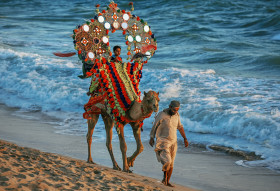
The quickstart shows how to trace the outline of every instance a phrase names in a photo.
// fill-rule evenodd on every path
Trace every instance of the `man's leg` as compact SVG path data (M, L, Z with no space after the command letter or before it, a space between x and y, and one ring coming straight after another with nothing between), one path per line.
M175 187L171 184L170 185L170 181L169 183L173 170L173 168L176 155L177 149L177 143L173 144L175 145L172 145L170 149L171 159L172 162L171 162L169 170L167 172L167 178L166 185L171 187Z
M167 185L167 179L168 179L167 175L167 171L163 171L164 173L162 183L165 185Z
M169 151L167 150L161 150L161 151L156 152L158 160L162 163L163 167L162 165L162 170L164 174L163 173L163 178L162 183L165 185L167 185L168 176L168 172L170 167L171 161L172 163L171 158L171 156Z
M171 167L170 168L167 172L166 171L167 177L166 185L171 187L175 187L171 184L170 184L169 180L170 180L173 170L173 166Z

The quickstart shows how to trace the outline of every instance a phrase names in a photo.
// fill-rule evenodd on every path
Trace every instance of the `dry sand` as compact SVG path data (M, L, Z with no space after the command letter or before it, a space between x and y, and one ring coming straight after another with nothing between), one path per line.
M13 144L2 141L0 148L0 190L10 187L16 188L20 186L29 190L40 187L48 187L47 190L63 190L67 189L76 190L134 190L192 190L191 187L198 190L221 191L227 190L238 191L273 191L279 190L280 184L280 175L272 171L262 167L256 167L246 168L235 164L235 161L242 159L219 152L209 152L197 147L183 148L180 144L176 158L173 174L171 179L171 183L176 183L175 188L164 187L161 182L162 177L161 164L157 162L153 149L145 141L144 145L145 149L137 158L132 169L134 173L133 174L116 171L111 169L112 165L105 143L93 142L92 146L93 160L100 165L92 165L85 162L87 155L87 148L85 136L81 136L63 135L55 133L55 129L50 125L41 123L33 120L21 119L12 115L16 109L8 108L0 104L0 139L15 143L20 146L31 147L41 151L19 147ZM118 142L113 144L114 153L119 166L122 166L121 155ZM135 143L128 143L128 155L132 154L135 148Z
M84 161L71 158L55 154L42 152L38 150L25 147L20 147L15 144L0 140L0 190L173 190L166 187L159 183L154 179L134 174L130 174L123 172L113 170L107 167L93 164L89 164ZM178 190L193 190L177 185L176 185Z

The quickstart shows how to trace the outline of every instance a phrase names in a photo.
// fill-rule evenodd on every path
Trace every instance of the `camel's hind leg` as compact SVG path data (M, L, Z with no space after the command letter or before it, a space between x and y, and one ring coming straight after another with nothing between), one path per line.
M88 131L87 135L88 151L88 158L87 162L90 163L94 164L94 163L91 156L91 150L92 136L95 126L98 120L99 116L98 114L93 114L89 116L92 118L90 119L88 119Z
M118 165L114 157L112 147L112 139L114 123L112 119L107 115L106 114L102 114L102 117L105 125L106 133L106 145L112 161L113 165L113 169L117 170L121 170L121 169Z
M139 128L139 123L130 123L131 127L132 127L135 140L137 145L137 149L136 150L131 157L127 157L129 158L127 159L129 167L133 167L134 163L134 161L139 154L144 150L144 147L141 141L141 128Z
M122 153L123 165L123 171L126 172L133 172L129 170L129 166L128 166L126 153L127 149L127 147L124 136L124 125L121 125L117 128L119 128L119 132L118 133L120 145L120 149Z

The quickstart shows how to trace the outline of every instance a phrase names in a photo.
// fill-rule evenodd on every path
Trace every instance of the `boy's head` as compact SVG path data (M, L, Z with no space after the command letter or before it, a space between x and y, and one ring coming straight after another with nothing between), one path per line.
M114 46L113 50L115 55L116 56L120 56L121 52L121 47L119 46Z

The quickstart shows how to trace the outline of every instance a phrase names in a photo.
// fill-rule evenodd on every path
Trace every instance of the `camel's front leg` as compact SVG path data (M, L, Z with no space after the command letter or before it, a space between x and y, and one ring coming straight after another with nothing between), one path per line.
M121 170L121 169L118 165L114 157L112 147L112 139L114 122L113 121L108 115L102 114L102 117L105 125L106 133L106 145L112 161L113 165L113 169L117 170Z
M134 161L139 154L144 150L144 147L141 141L141 128L139 128L139 123L130 123L131 126L133 130L133 132L137 146L137 149L136 150L131 157L127 157L129 158L127 159L129 167L133 167Z
M87 162L90 163L94 164L94 163L91 156L91 150L92 136L94 129L99 117L99 115L97 115L93 114L95 115L90 115L91 119L89 119L87 120L88 124L87 142L88 144L88 158Z
M128 172L132 172L129 169L129 167L127 161L126 150L127 152L127 147L124 136L124 126L122 125L119 126L119 131L118 133L120 145L120 149L122 153L123 165L123 171Z

